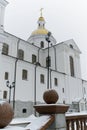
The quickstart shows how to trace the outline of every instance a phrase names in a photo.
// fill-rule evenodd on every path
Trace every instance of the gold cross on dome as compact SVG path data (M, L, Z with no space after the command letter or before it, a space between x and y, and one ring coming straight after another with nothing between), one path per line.
M41 7L40 12L41 17L42 17L42 13L43 7L42 9Z

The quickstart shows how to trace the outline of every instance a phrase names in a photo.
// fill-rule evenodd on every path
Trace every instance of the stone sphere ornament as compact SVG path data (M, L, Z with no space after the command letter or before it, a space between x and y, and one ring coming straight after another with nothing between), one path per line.
M4 101L0 101L0 128L3 128L7 126L11 121L14 115L14 114L13 110L11 106L8 102Z
M55 91L57 90L51 89L47 90L46 90L43 95L43 97L44 101L48 104L54 104L58 101L59 97L57 92Z

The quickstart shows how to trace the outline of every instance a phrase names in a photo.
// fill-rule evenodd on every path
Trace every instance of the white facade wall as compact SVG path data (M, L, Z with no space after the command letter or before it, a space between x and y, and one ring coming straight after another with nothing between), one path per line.
M4 18L5 8L8 3L8 2L4 0L0 0L0 33L2 33L4 28Z
M44 102L43 99L43 95L44 91L48 90L47 89L47 70L45 68L37 67L36 70L36 101L39 102ZM40 74L43 74L44 76L44 84L40 82Z
M62 49L61 52L58 48L56 51L57 51L57 62L56 60L57 64L57 70L61 72L65 73L65 66L66 68L65 64L65 60L64 57L65 59L64 55L64 51Z
M16 84L16 100L27 101L34 101L34 69L33 65L31 65L28 63L26 63L22 61L18 61L17 65L17 69ZM22 71L23 69L27 70L28 74L28 76L27 80L23 80L22 77Z
M3 91L8 91L8 98L9 96L9 90L6 86L5 73L6 72L8 72L10 84L11 83L14 81L14 62L15 60L14 59L4 55L3 55L1 56L0 57L0 63L1 61L0 70L1 70L0 73L1 85L0 86L2 93L2 97L0 98L3 98Z
M23 40L9 34L7 34L7 39L5 39L5 44L6 42L9 46L9 54L8 56L1 54L0 56L1 64L0 68L2 71L0 72L1 78L1 88L0 93L6 90L6 91L9 90L6 86L6 81L4 80L4 76L5 72L9 72L9 80L11 84L14 80L15 63L17 54L17 43L18 45L19 43L18 48L24 50L24 61L20 60L17 61L17 66L16 75L17 73L16 80L16 96L15 94L16 100L29 101L35 101L35 66L36 65L32 64L32 54L35 54L37 57L37 62L38 60L38 49L39 51L39 61L42 67L36 67L36 101L43 102L43 93L47 88L47 75L46 62L46 58L48 54L48 49L39 49L39 48L34 46ZM51 65L50 69L52 70L51 75L51 80L52 88L56 89L59 94L59 101L61 104L64 100L67 103L71 103L73 99L78 97L82 97L82 83L80 78L79 80L80 75L81 74L77 71L80 70L79 64L80 62L79 54L76 53L67 46L62 44L55 46L56 50L56 62L57 70L55 70L55 58L54 47L51 47L49 51L49 55L51 56ZM72 56L74 60L75 65L75 76L77 77L71 77L70 74L70 69L69 56ZM28 78L26 82L26 80L22 80L22 70L24 69L28 71ZM45 78L45 83L43 84L40 83L40 74L44 74ZM54 86L54 78L58 78L58 87L56 86ZM76 73L77 74L79 75L76 76ZM63 93L63 89L64 87L64 91ZM73 93L71 92L74 91Z
M66 101L67 103L71 103L72 101L78 98L82 98L83 97L83 93L82 88L83 90L82 84L82 80L81 79L73 78L75 77L66 76L66 90L65 88L66 94Z
M40 35L36 34L38 35L32 35L28 38L28 42L39 47L41 47L40 44L42 40L44 43L44 48L47 48L48 46L48 42L46 40L47 35L43 34L45 35ZM51 44L54 45L56 44L56 41L52 35L50 38L51 43L49 43L49 46L51 46Z
M65 99L65 93L63 93L63 87L65 90L65 82L64 75L61 73L55 72L57 71L52 71L51 74L51 79L52 77L51 81L52 85L52 89L54 89L58 92L59 98L58 102L60 103L64 103L63 102ZM58 82L58 85L56 87L54 83L54 78L57 78Z
M83 92L83 96L87 101L87 81L83 80L82 80Z

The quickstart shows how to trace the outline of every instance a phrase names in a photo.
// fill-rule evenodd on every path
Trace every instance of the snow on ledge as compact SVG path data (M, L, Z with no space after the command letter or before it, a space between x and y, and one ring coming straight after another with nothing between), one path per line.
M80 112L76 112L68 113L68 112L64 115L67 117L72 116L76 116L87 115L87 111L84 111Z

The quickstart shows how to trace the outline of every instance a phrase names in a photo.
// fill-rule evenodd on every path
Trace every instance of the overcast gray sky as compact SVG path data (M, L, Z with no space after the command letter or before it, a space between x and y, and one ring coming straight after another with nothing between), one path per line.
M81 56L81 60L82 78L86 80L87 80L87 39L87 0L7 0L9 3L6 8L5 17L5 21L4 23L5 27L5 31L6 31L15 35L25 40L27 40L31 33L31 32L37 28L37 22L38 18L40 15L40 8L44 8L43 13L46 23L46 28L50 31L51 31L54 37L56 38L57 42L58 43L63 41L68 40L73 38L76 43L80 49L82 53Z

